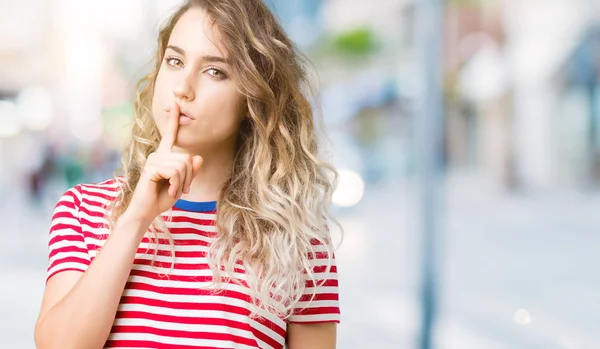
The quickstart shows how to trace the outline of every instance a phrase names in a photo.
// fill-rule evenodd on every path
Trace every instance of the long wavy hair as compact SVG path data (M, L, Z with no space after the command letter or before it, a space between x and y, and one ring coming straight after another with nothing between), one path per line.
M234 280L234 265L243 263L252 301L252 316L261 307L281 317L290 316L304 291L306 279L315 279L310 259L323 253L316 253L316 245L327 246L330 265L333 257L333 248L327 226L329 222L338 223L328 212L332 193L338 175L331 165L319 159L318 134L320 123L308 99L314 96L309 77L308 61L296 48L262 0L190 0L172 14L160 30L153 71L138 82L132 138L122 156L123 173L121 189L108 214L113 225L129 204L148 155L156 150L161 137L152 116L151 105L156 80L170 35L179 18L190 8L198 6L204 10L221 35L223 44L230 56L230 66L240 91L245 96L248 115L240 130L238 148L231 174L219 191L216 223L218 233L209 250L209 264L213 273L213 281L217 286L228 280ZM151 230L168 233L164 221L158 217L151 226Z

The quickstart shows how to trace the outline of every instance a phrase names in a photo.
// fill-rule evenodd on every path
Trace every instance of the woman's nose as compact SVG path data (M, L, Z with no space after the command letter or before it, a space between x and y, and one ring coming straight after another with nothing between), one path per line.
M191 101L195 98L195 94L193 85L191 81L192 80L190 76L184 76L181 80L175 87L173 91L176 98L187 101Z

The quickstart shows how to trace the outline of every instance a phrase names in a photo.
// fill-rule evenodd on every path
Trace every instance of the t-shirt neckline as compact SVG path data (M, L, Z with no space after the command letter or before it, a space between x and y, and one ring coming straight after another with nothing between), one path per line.
M212 212L216 210L217 206L217 201L205 201L201 202L182 200L184 199L179 199L173 207L182 210L196 212Z

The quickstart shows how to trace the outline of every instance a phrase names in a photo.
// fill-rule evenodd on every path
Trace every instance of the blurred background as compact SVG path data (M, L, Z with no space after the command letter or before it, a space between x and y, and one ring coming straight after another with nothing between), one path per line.
M324 124L331 141L331 159L342 177L334 197L335 211L346 233L337 255L340 275L342 322L339 328L338 348L423 348L421 338L431 324L431 348L450 349L585 349L600 348L600 233L600 0L447 0L437 8L431 0L267 0L294 41L312 60L319 74ZM48 231L53 206L65 189L77 184L108 179L119 166L120 151L130 132L134 84L146 72L155 48L158 26L180 0L78 1L74 0L0 0L0 220L6 223L0 232L0 335L4 348L34 348L32 336L45 281ZM426 93L433 93L423 72L440 70L440 117L422 125L441 131L439 139L419 139L417 128ZM427 140L434 151L433 196L424 202L419 194L424 185L419 164ZM440 42L440 55L423 57L423 46ZM441 16L421 16L419 10L428 1ZM438 41L428 42L427 29L439 29ZM423 294L423 280L429 280L432 292ZM427 216L437 221L427 229Z

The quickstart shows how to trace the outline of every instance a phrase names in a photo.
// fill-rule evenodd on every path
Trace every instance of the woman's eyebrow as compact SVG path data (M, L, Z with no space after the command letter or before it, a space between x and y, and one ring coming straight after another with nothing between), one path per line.
M200 57L201 60L208 62L219 62L227 64L228 60L225 58L218 56L209 55L205 55ZM185 57L186 55L185 50L175 45L168 45L166 48L174 51L180 54Z

